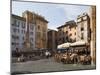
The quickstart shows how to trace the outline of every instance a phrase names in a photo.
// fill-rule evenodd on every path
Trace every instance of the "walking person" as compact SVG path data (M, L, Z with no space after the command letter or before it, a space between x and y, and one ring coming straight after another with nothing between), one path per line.
M45 53L46 58L50 57L49 56L49 54L47 50Z

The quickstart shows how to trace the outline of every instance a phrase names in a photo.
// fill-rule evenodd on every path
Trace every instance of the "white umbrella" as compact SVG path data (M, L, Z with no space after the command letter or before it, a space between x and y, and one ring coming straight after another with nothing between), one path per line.
M76 46L81 45L85 45L87 43L84 41L78 41L76 42L71 44L71 46Z
M57 49L58 48L66 48L70 47L70 44L72 43L63 43L65 44L58 45Z

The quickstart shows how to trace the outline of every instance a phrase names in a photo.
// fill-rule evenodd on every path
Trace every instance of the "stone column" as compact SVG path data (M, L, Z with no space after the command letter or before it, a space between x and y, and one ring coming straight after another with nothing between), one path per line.
M29 15L27 10L26 13L26 22L27 30L25 36L25 46L26 48L30 48L30 44L29 33Z
M95 65L96 63L96 7L95 6L91 6L90 11L90 17L91 25L90 23L91 31L91 47L90 45L91 49L91 56L92 58L91 65Z

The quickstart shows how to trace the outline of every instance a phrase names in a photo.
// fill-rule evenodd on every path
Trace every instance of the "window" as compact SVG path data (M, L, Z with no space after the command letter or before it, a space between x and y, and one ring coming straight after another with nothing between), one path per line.
M17 30L18 34L20 31L18 28Z
M14 24L11 25L14 26Z
M24 40L25 39L23 35L22 39Z
M82 27L81 30L82 31L85 29Z
M71 32L71 25L69 28Z
M43 32L46 32L46 28L44 26L42 29Z
M66 40L68 40L68 36L67 35Z
M38 26L38 29L40 29L40 26Z
M74 34L76 35L76 31Z
M23 33L23 30L20 31Z
M19 36L12 35L12 37L15 41L15 39L18 40L19 40Z
M20 30L22 31L20 32L25 34L25 30Z
M14 28L13 31L15 34L17 29L15 28Z
M13 43L12 41L12 45L15 45L14 41Z
M19 29L13 28L13 32L16 33L16 32L19 33L21 31Z
M14 24L16 25L16 20L14 20Z
M24 33L25 35L25 31L24 29Z
M61 29L58 30L61 31Z
M20 21L18 21L18 25L20 25Z
M22 28L25 28L25 23L22 22Z
M15 19L12 25L13 26L18 27L17 24L17 20Z
M74 43L76 41L76 37L73 41Z
M81 33L81 39L84 39L84 35L85 34Z
M20 21L17 22L19 23L15 26L19 27L20 23Z
M16 36L16 39L19 40L19 36Z
M26 42L24 42L20 44L22 44L24 47L25 43Z
M12 39L16 40L15 39L17 38L13 35L12 34Z
M72 34L68 35L71 36L72 36Z
M33 32L30 32L30 35L33 35Z
M33 30L34 28L34 26L32 25L30 25L30 29Z
M61 32L58 32L59 37L61 34Z
M33 42L33 38L29 38L31 39L31 42Z
M19 43L16 43L16 45L19 45Z
M66 34L68 34L68 31L66 31Z

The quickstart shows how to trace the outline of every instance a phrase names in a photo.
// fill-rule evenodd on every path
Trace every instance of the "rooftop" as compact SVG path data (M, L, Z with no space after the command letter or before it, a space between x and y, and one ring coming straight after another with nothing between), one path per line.
M78 15L77 19L81 18L85 16L87 16L89 15L85 12L80 15Z
M72 27L76 27L77 26L75 21L74 20L70 20L72 21L65 22L65 24L61 26L57 27L57 29L58 29L68 26Z
M11 14L11 17L21 20L25 21L26 19L23 17L13 14Z
M34 17L37 19L41 19L43 21L48 23L48 22L43 16L39 15L34 12L32 12L27 10L22 13L27 13L27 12L36 16ZM17 19L25 21L26 19L23 17L13 14L12 13L12 17L16 18Z
M42 19L40 20L44 21L48 23L48 21L41 15L40 15L37 13L26 10L27 11L22 12L25 13L29 13L35 17L37 19Z

